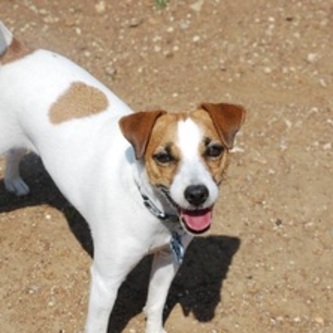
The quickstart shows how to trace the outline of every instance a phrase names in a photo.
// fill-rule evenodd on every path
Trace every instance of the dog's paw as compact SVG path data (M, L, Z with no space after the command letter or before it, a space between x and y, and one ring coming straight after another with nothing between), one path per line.
M155 326L153 325L148 325L146 328L145 333L168 333L164 328Z
M162 328L162 329L158 331L154 330L155 331L150 330L146 330L146 333L168 333L166 330Z
M5 179L4 181L6 190L16 195L17 196L22 196L27 195L30 191L30 190L27 184L20 178L17 178L13 179Z

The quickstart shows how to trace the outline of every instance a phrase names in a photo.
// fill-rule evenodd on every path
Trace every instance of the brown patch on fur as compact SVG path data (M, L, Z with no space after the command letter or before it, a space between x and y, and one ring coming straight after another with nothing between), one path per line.
M203 136L204 140L201 144L199 148L199 152L202 157L214 180L218 184L220 184L223 178L223 175L226 170L228 163L227 164L228 156L228 149L221 140L213 121L208 113L204 111L199 109L191 113L190 117L203 131ZM207 157L205 153L207 149L207 143L205 143L205 139L210 141L212 143L221 145L226 148L222 154L218 157L214 158Z
M158 118L152 131L150 140L145 153L146 171L151 183L156 186L163 186L169 188L178 169L178 162L181 158L179 150L175 143L177 132L177 126L179 119L184 118L184 114L167 113ZM157 153L166 151L173 156L173 160L167 163L159 163L154 159L154 155Z
M20 59L33 52L34 52L34 50L27 47L14 38L13 39L10 45L6 51L0 55L0 63L3 65L8 64L15 61Z
M86 117L97 114L105 110L108 106L108 101L106 95L100 90L94 87L88 85L82 82L74 82L67 91L64 92L51 107L49 116L52 123L55 124L59 124L69 120L81 118Z

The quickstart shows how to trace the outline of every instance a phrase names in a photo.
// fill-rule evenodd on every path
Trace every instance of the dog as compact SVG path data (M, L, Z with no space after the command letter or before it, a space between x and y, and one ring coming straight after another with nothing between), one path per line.
M170 285L183 259L186 249L195 235L204 234L211 226L214 206L227 164L228 151L232 148L235 136L243 123L246 112L242 106L223 103L204 103L191 111L172 113L161 110L134 112L106 87L86 71L63 56L47 50L29 48L18 41L4 24L0 21L0 154L7 152L6 168L4 178L5 188L19 197L28 194L29 188L19 175L19 163L27 150L38 153L46 169L62 193L76 208L89 223L94 245L94 258L91 269L91 285L85 333L105 333L119 287L133 267L147 254L154 254L147 300L145 308L147 333L164 333L162 313Z

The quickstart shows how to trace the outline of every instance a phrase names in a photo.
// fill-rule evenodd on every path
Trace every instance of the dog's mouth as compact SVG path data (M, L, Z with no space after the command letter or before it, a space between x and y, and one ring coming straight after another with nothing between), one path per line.
M204 209L192 210L180 209L180 216L182 224L190 233L197 234L201 234L205 232L210 228L212 221L212 207L210 208Z
M179 206L171 197L168 190L161 186L160 188L162 192L169 202L177 211L179 215L181 224L185 230L192 234L198 235L203 233L210 229L212 222L213 212L213 206L208 208L202 209L185 209Z

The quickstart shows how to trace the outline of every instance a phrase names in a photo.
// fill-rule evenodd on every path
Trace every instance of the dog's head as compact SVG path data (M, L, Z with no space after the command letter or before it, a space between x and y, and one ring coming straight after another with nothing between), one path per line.
M169 202L177 209L184 227L190 232L196 234L202 233L210 228L212 217L212 209L218 197L218 189L227 165L227 152L232 148L235 135L244 121L245 111L241 106L230 104L212 104L204 103L196 111L177 113L168 113L162 110L147 112L139 112L123 117L120 121L120 126L123 134L133 147L136 159L144 161L147 174L151 185L163 193Z

